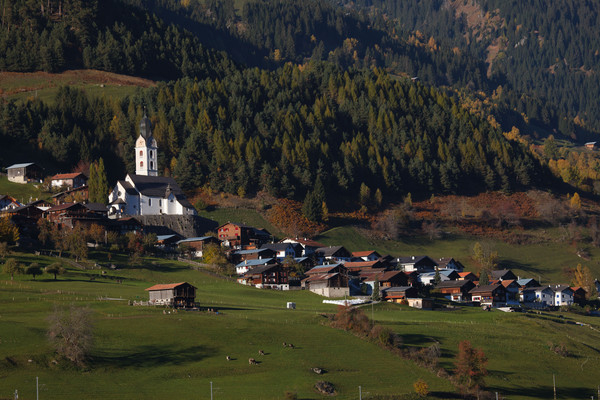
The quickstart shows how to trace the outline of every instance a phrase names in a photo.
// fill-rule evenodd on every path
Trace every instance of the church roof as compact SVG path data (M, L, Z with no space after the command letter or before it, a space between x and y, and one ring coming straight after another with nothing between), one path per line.
M166 194L169 189L183 207L194 208L187 199L182 191L174 179L170 177L154 176L150 176L130 174L129 176L135 187L143 196L165 198Z
M148 118L145 114L141 121L139 127L140 131L140 135L145 139L148 140L148 138L152 137L152 124L149 118Z

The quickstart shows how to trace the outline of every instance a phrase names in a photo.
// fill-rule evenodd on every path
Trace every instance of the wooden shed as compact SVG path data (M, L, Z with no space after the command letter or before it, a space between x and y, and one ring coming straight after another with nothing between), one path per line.
M8 180L12 182L21 183L26 183L30 180L37 180L41 179L42 174L42 170L39 166L34 163L23 163L19 164L15 164L7 167Z
M158 284L144 290L149 291L149 302L153 305L165 305L180 308L186 308L193 307L195 304L196 287L186 282L179 282L181 283L163 284Z

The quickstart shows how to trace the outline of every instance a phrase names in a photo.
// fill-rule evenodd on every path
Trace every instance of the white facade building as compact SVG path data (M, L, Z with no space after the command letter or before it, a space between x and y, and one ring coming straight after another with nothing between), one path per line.
M158 176L157 155L156 141L152 135L150 120L145 115L140 124L140 135L136 142L136 174L127 174L124 180L118 181L109 197L109 216L114 217L119 217L127 215L196 215L196 211L186 198L182 191L173 178Z

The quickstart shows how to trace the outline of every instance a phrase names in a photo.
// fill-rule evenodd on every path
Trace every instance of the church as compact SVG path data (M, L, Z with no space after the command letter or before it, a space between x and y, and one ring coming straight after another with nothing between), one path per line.
M119 218L123 216L150 215L196 215L196 211L173 178L158 176L158 164L157 143L152 134L152 124L145 114L140 123L140 134L136 142L135 152L136 174L127 174L124 180L119 180L113 190L109 195L109 215L113 218Z

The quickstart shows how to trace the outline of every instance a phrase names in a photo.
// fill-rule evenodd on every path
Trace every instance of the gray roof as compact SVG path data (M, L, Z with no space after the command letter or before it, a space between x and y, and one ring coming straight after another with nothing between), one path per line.
M403 286L401 287L391 287L383 289L381 290L384 292L404 292L411 289L417 290L411 286Z
M257 266L262 265L271 264L275 261L274 260L273 258L270 258L266 259L259 259L247 260L240 263L235 266L237 267L250 266Z
M195 237L183 239L177 242L177 244L189 242L202 241L206 240L210 238L215 238L212 236L204 236L202 237Z
M263 244L260 249L267 249L272 250L277 252L280 251L284 251L290 247L294 249L298 246L301 246L297 244L287 243L271 243L267 244Z
M316 252L321 253L322 253L324 257L329 257L333 256L339 251L343 249L347 251L343 246L331 246L329 247L324 247L316 249Z
M234 254L239 255L255 254L257 253L264 252L269 250L271 249L262 248L261 249L257 249L239 250L234 252Z
M430 259L433 264L437 266L438 265L436 261L426 255L422 255L420 256L400 257L397 258L398 262L402 264L409 263L415 263L415 264L425 259Z
M442 281L436 285L436 288L460 288L470 283L473 284L472 281L468 280L448 280L446 281Z
M267 265L263 265L252 268L252 269L245 273L245 276L247 276L264 273L265 272L273 268L278 266L278 264L271 264Z
M15 164L8 167L6 169L22 168L30 166L36 164L34 163L22 163L18 164Z
M149 118L145 114L143 118L141 120L139 127L140 131L140 135L145 139L147 140L148 138L152 137L152 124Z
M165 198L168 190L170 190L177 199L184 207L193 208L178 185L174 179L170 177L150 176L130 174L130 178L139 192L148 197L154 197Z
M123 180L118 181L123 187L127 194L132 195L137 195L138 193L134 187L128 182Z
M107 206L101 203L87 203L85 204L84 204L87 209L94 212L108 212Z

